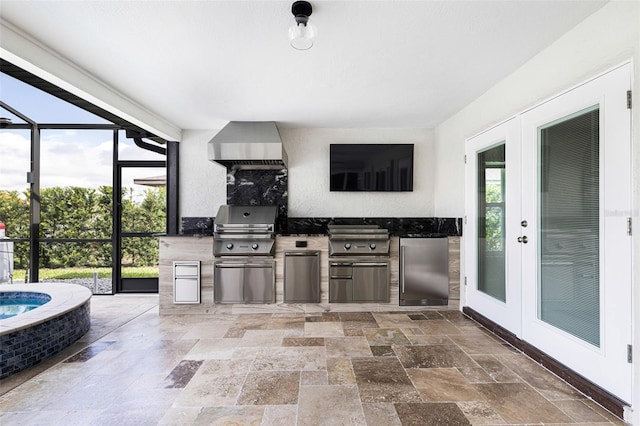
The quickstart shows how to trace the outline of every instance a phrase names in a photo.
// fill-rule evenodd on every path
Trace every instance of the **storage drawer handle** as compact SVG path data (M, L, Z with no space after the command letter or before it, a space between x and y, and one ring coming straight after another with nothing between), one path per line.
M353 263L352 266L357 267L385 267L389 265L386 263Z

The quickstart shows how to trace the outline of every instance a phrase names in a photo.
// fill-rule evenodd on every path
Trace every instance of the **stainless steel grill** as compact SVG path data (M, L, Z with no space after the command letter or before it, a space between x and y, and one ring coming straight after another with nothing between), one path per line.
M214 221L214 256L275 256L275 223L277 215L277 206L236 206L222 205L219 210Z
M275 303L275 226L277 206L233 206L223 205L219 210L214 221L214 302L219 303Z

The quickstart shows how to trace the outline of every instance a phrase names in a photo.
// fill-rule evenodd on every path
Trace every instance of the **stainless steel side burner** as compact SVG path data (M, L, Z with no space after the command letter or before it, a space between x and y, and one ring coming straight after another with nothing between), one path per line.
M376 225L328 225L329 237L329 256L388 256L390 248L389 231Z

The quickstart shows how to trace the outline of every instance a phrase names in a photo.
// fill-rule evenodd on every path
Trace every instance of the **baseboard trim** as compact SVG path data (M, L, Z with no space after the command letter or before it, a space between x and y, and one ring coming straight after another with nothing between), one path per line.
M514 334L505 329L469 307L465 306L462 312L479 323L494 334L507 342L555 374L621 419L624 419L624 409L627 404L561 363L530 344L520 339Z

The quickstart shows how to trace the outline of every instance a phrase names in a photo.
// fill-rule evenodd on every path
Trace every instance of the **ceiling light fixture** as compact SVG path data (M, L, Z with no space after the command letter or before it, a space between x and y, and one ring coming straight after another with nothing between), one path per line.
M306 50L312 47L316 32L315 26L312 25L309 21L309 17L312 13L312 7L310 3L306 1L294 1L291 9L294 19L289 29L289 38L292 47L298 50Z

